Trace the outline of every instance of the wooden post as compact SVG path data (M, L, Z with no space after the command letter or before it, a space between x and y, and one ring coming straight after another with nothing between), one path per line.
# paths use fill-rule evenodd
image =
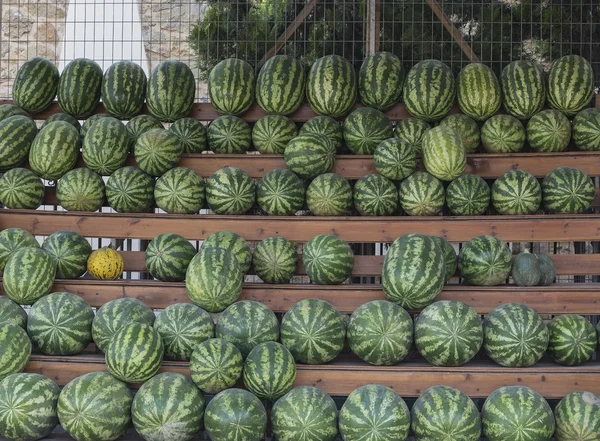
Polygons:
M380 0L369 0L367 7L367 22L366 45L366 55L369 56L379 51L380 29Z

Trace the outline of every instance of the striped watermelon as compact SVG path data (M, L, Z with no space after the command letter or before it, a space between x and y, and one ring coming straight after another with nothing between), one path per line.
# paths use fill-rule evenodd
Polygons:
M205 399L203 394L188 377L175 373L162 373L145 383L136 394L132 404L131 412L133 424L138 434L147 441L188 441L199 432L202 426L205 406Z
M205 415L205 427L210 439L214 441L261 441L265 435L267 423L267 414L264 406L258 398L248 391L237 389L230 389L220 393L211 400L206 408Z
M138 168L130 166L117 169L109 178L106 184L106 195L108 203L115 211L123 213L139 213L148 211L154 203L154 188L155 180Z
M256 196L256 187L255 183L245 171L235 167L224 167L211 175L207 180L206 195L206 199L211 210L216 214L234 215L246 213L254 204Z
M255 92L255 78L254 69L245 61L235 58L229 58L218 63L212 70L208 79L208 92L212 106L221 114L226 115L239 115L245 112L253 103Z
M204 179L197 174L194 170L182 167L175 167L163 174L156 182L154 189L154 196L157 207L168 213L181 214L196 214L204 207L205 199L205 184Z
M281 216L292 216L304 206L306 190L302 181L296 174L289 170L285 169L275 169L266 173L264 177L257 183L256 199L260 208L270 215Z
M457 78L457 99L459 107L463 113L477 121L485 121L496 113L500 108L502 100L501 88L498 79L492 70L487 66L481 63L471 63L462 69Z
M42 178L48 180L55 180L60 178L67 172L75 167L81 146L80 136L76 129L69 123L62 121L57 121L50 124L40 131L33 142L29 154L29 164L32 171Z
M54 259L57 267L56 274L56 278L63 279L76 279L83 275L87 269L87 260L92 251L90 243L83 237L74 231L63 230L54 233L44 240L42 245L42 249L48 252Z
M510 170L494 181L491 190L491 198L493 206L499 214L514 215L526 215L535 214L539 209L542 199L542 192L541 187L538 181L534 176L527 172L522 170Z
M0 107L0 122L12 116L18 115L25 116L31 119L31 116L24 110L17 106L13 104L2 104Z
M456 441L478 441L481 436L481 419L478 409L472 400L459 390L446 386L434 386L424 391L414 404L411 411L411 428L416 441L438 440L445 439Z
M100 102L103 73L102 69L95 61L85 58L78 58L67 64L61 74L57 91L58 103L62 111L77 118L84 118L92 114L96 106Z
M447 283L454 275L456 273L458 260L456 253L452 245L446 240L440 237L436 236L430 236L436 241L437 241L441 248L443 253L445 266L445 283Z
M279 343L270 341L257 345L248 355L244 363L243 376L244 384L249 391L253 393L258 397L263 399L274 400L280 398L292 389L296 376L296 366L293 357L286 347Z
M97 312L92 324L92 334L94 342L100 351L106 352L110 341L115 333L124 325L134 323L144 323L150 325L154 324L155 318L154 312L148 306L138 299L130 298L120 298L105 303Z
M320 134L326 136L333 144L337 153L339 153L343 148L343 130L341 124L336 120L328 116L316 116L304 123L300 129L299 134L312 133Z
M175 60L167 60L159 63L152 71L148 80L146 99L147 106L150 113L162 121L173 122L186 116L190 112L195 99L196 81L191 70L185 63Z
M585 151L600 151L600 109L594 108L585 109L578 113L573 122L572 132L573 140L578 148Z
M81 441L113 440L123 435L131 423L131 415L130 411L133 399L133 394L125 384L105 372L93 372L76 378L67 384L60 393L57 407L59 420L63 429L76 440Z
M32 342L43 354L52 355L75 355L81 353L88 345L92 339L91 327L94 316L93 310L86 302L76 295L64 292L50 294L37 301L32 307L30 311L27 326L27 332Z
M336 55L328 55L316 60L309 71L306 83L306 94L307 100L311 108L315 113L336 118L346 115L353 107L355 103L357 95L357 84L356 73L353 66L343 57Z
M207 131L208 145L211 151L220 154L241 154L247 152L252 147L252 132L249 125L242 119L232 115L226 115L218 118L209 125Z
M424 309L415 320L415 343L420 354L431 364L435 366L460 366L470 361L479 351L483 343L483 329L481 319L475 310L461 302L444 300L433 303Z
M144 133L149 130L154 129L164 129L163 125L155 116L149 115L138 115L130 120L127 124L126 127L129 137L129 141L130 151L134 152L133 151L134 146L138 138Z
M297 268L298 260L298 254L295 245L291 242L284 238L278 237L270 237L257 244L254 250L252 262L252 266L256 274L264 283L281 284L288 283L295 273Z
M502 95L504 107L507 113L521 120L527 120L537 113L542 110L546 99L546 82L544 77L544 73L540 66L531 61L523 60L519 60L511 63L504 68L501 74Z
M286 146L290 141L298 135L298 130L295 123L287 117L279 115L267 115L257 121L252 130L252 142L254 146L260 153L267 154L283 154Z
M9 170L22 164L28 156L32 144L38 132L36 124L31 118L20 115L16 115L0 121L0 171Z
M316 177L309 185L306 194L306 200L308 208L315 216L341 216L347 213L351 209L353 197L352 189L348 181L339 175L334 173L327 173Z
M549 331L545 324L536 312L528 306L516 303L507 303L496 308L486 316L483 326L484 332L484 349L491 359L502 366L509 367L526 367L533 366L542 357L548 346L549 340Z
M393 129L390 121L385 114L378 110L367 107L362 107L352 112L346 119L344 123L343 133L346 144L350 151L355 154L372 155L379 144L383 141L393 136Z
M47 108L53 101L56 95L59 82L59 73L56 65L47 59L39 57L34 57L22 64L18 71L13 83L12 92L13 99L16 105L28 112L34 113L39 112Z
M49 435L58 424L57 405L60 389L51 379L39 374L13 374L3 380L0 384L0 434L14 441L28 441L42 439Z
M336 150L331 140L324 135L309 132L301 134L290 141L286 147L284 154L284 160L287 167L301 178L306 179L313 179L322 174L327 172L332 168L335 158Z
M346 441L368 441L391 440L403 441L407 439L410 427L410 413L404 400L391 389L382 385L370 384L358 388L349 395L340 411L339 418L339 427L342 438Z
M563 113L568 117L573 117L584 108L589 107L594 93L594 71L590 62L578 55L567 55L555 61L550 70L547 77L547 101L551 108L556 109Z
M404 82L404 71L400 59L395 55L389 52L378 52L367 57L362 64L358 74L358 89L360 100L363 105L383 111L387 110L399 101L401 95Z
M443 207L445 201L445 197L443 185L438 179L426 172L415 172L401 183L399 189L399 197L400 207L408 214L412 216L430 216L437 215Z
M22 248L15 251L8 260L4 269L2 282L6 295L15 302L21 305L31 305L44 296L49 293L54 283L56 271L56 264L51 254L46 251L39 248Z
M422 153L422 141L425 134L431 127L430 124L423 120L416 118L411 118L402 120L397 123L394 131L395 137L409 144L418 153Z
M84 211L93 212L99 210L103 206L105 198L105 183L100 175L86 168L77 168L64 174L62 178L58 181L56 188L56 196L59 203L65 210L72 211Z
M247 357L251 350L261 343L279 340L279 323L274 313L264 305L255 301L241 301L233 304L226 309L220 316L215 329L215 337L223 339L235 345L240 351L243 357Z
M207 132L203 124L198 120L191 118L181 118L176 121L169 127L169 131L175 134L179 138L180 142L183 146L183 154L196 153L200 153L206 149L208 144L207 137Z
M495 441L521 440L526 441L550 441L555 429L555 421L551 408L543 397L532 389L522 386L508 386L497 389L486 399L482 411L482 420L483 430L488 440Z
M83 142L82 151L82 156L86 167L103 176L109 176L118 169L124 166L129 152L129 136L125 125L117 119L110 117L104 117L97 121L87 132Z
M171 169L175 167L183 151L183 145L175 134L171 131L160 129L152 129L139 136L134 146L135 158L140 169L151 176L159 177Z
M465 146L458 132L450 127L438 126L428 131L424 136L422 145L423 157L423 163L427 171L435 177L444 181L451 181L459 177L464 172L466 165L466 151Z
M33 235L23 229L17 228L8 228L0 231L0 271L4 271L6 263L14 252L22 248L29 248L27 247L39 248L39 244Z
M246 241L239 234L229 231L220 231L210 235L203 241L203 248L214 247L223 248L232 252L234 257L239 264L243 274L247 274L251 265L252 255L250 248Z
M322 285L342 284L351 274L354 263L354 256L351 248L344 240L332 235L319 235L314 237L306 243L303 253L303 262L306 273L312 282Z
M337 357L343 349L346 335L346 326L341 314L334 306L324 300L314 299L307 299L297 302L284 316L281 323L281 342L290 352L298 362L312 365L328 363Z
M190 361L190 367L191 377L196 386L205 393L215 394L229 388L234 386L241 377L243 368L243 359L241 353L237 347L228 341L218 338L209 339L195 346Z
M600 430L600 398L592 393L588 392L572 392L560 401L554 412L556 424L556 429L555 436L558 441L569 441L573 440L592 441L597 441Z
M557 214L577 214L582 213L589 209L595 196L595 189L592 179L580 170L570 167L560 167L550 172L542 181L543 206L552 213Z
M596 350L597 342L596 331L594 327L588 320L581 316L577 315L562 315L554 318L548 323L549 335L549 344L547 352L554 361L560 364L570 366L580 365L588 361Z
M0 381L9 375L22 372L29 360L32 349L32 344L27 334L23 328L16 324L6 323L0 323ZM3 389L0 386L0 391Z
M356 309L352 315L347 330L348 343L352 352L365 361L373 365L383 365L390 366L395 365L402 361L408 354L413 341L413 321L409 314L401 307L393 303L382 300L376 300L367 303Z
M569 144L571 137L571 123L565 115L556 110L545 110L533 116L529 121L527 125L527 139L528 143L533 150L540 152L560 152L566 150Z
M270 114L288 115L296 111L304 101L305 87L305 70L302 62L289 55L276 55L268 60L261 68L256 81L256 99L257 103L265 113Z
M0 296L0 324L7 323L11 323L19 326L26 330L26 325L28 316L24 309L14 302L5 296Z
M28 169L20 168L14 168L0 176L0 203L11 209L36 209L43 203L45 192L45 187L41 179L34 173Z
M405 80L403 94L404 102L409 113L413 116L429 122L439 121L449 112L454 102L456 91L455 78L448 66L442 62L437 60L423 60L412 67Z
M489 185L481 177L474 175L462 175L450 183L446 190L446 201L449 209L453 215L462 216L462 215L471 216L483 215L489 207L491 194Z
M188 361L191 359L192 352L197 345L213 337L214 329L214 325L211 315L197 306L187 303L185 304L173 304L164 309L158 316L154 323L154 328L160 335L164 344L165 356L173 360Z
M103 114L95 114L90 116L84 121L80 131L80 133L83 139L87 134L87 133L95 123L104 118L109 117L109 115Z
M514 117L509 115L495 115L485 122L481 129L481 139L484 149L489 153L513 153L521 151L525 143L526 137L526 132L521 121Z
M354 189L354 204L356 209L361 215L380 216L388 216L394 214L398 208L398 192L396 187L392 181L383 176L375 174L365 176L356 182Z
M179 235L172 233L165 233L157 236L149 243L145 253L145 261L146 267L152 276L159 280L167 282L180 282L185 279L186 271L189 264L196 253L196 249L190 242Z
M413 146L407 142L397 138L391 138L380 143L375 150L373 159L375 167L378 173L387 178L393 180L401 180L406 178L416 171L416 151Z
M146 75L142 67L135 63L130 61L118 61L110 66L104 74L102 85L102 101L105 109L112 116L120 120L129 120L141 112L144 102L147 84L147 80Z
M461 276L473 285L486 286L500 285L505 282L509 275L511 270L512 260L512 255L510 250L503 241L491 236L479 236L471 240L464 246L460 249L458 266Z
M63 121L67 122L72 125L81 133L81 126L78 120L74 117L68 114L64 113L55 113L46 119L40 128L43 128L49 124L56 121Z
M478 124L473 119L466 115L462 114L454 114L446 116L439 124L440 126L444 126L452 128L457 131L464 144L467 153L475 153L480 145L480 130Z

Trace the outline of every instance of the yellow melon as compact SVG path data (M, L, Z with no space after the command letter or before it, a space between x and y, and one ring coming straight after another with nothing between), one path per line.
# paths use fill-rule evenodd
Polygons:
M114 280L118 278L122 275L124 266L123 258L118 252L113 249L108 247L104 247L92 252L88 259L87 266L88 273L95 279L102 280Z

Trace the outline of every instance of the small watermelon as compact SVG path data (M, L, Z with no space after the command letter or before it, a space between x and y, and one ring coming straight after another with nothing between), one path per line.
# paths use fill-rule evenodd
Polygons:
M205 393L215 394L232 387L236 384L241 377L243 368L243 359L241 353L234 344L219 338L209 339L195 346L190 361L190 367L191 377L196 386Z
M154 196L157 207L168 213L179 214L196 214L204 207L205 199L205 184L204 179L197 174L194 170L182 167L175 167L168 171L158 178L154 187Z
M414 173L416 169L416 150L409 143L398 138L391 138L380 143L375 150L373 159L375 167L378 173L387 178L395 181L402 180Z
M357 95L357 80L354 68L349 61L342 57L337 55L329 55L318 59L312 66L308 74L306 82L306 94L307 100L311 108L315 113L336 118L346 115L353 107L355 103Z
M130 120L127 124L126 127L129 137L129 142L130 150L133 151L133 148L138 138L144 133L149 130L154 129L164 129L163 125L155 116L151 115L138 115Z
M257 202L261 209L270 215L281 216L292 216L304 206L306 190L303 181L292 171L285 169L275 169L266 173L264 177L257 184L256 196Z
M103 78L101 94L104 107L111 116L120 120L129 120L137 115L141 112L144 102L147 85L147 77L142 67L135 63L130 61L118 61L110 66L104 74Z
M590 62L581 56L575 55L568 55L560 58L553 63L547 77L547 101L551 108L556 109L563 113L568 117L573 117L584 108L589 107L594 93L594 71Z
M212 106L222 115L239 115L245 112L252 104L254 100L255 90L255 78L254 69L245 61L235 58L228 58L218 63L211 71L208 80L208 92Z
M230 115L220 117L215 120L208 126L207 133L208 145L211 151L220 154L242 154L250 150L252 143L252 132L249 125L243 119Z
M159 63L152 71L148 80L146 99L146 103L150 113L162 121L172 122L184 117L189 113L194 103L196 86L196 81L190 68L184 62L176 60L167 60Z
M413 116L429 122L439 121L449 112L454 102L456 91L456 87L454 75L448 66L442 62L437 60L423 60L412 67L405 80L403 94L404 102L409 113Z
M6 263L14 252L22 248L27 248L31 247L35 248L39 248L40 246L38 242L32 234L20 228L8 228L0 231L0 271L4 271Z
M445 284L453 277L456 272L458 263L458 258L455 251L453 247L449 242L442 238L437 236L429 236L432 238L439 244L442 250L444 258L445 268Z
M230 389L220 393L212 399L206 407L204 423L209 437L212 441L261 441L265 435L267 423L267 414L264 406L256 396L246 390L236 389Z
M373 174L365 176L356 182L353 195L354 205L357 211L364 216L389 216L395 213L398 208L398 192L396 187L392 181L385 177L380 175Z
M346 144L353 154L372 155L379 144L383 141L393 136L393 129L390 121L385 114L375 108L363 107L352 112L346 119L344 123L343 133Z
M92 212L97 211L102 208L105 198L105 183L100 175L86 168L77 168L64 174L57 184L56 189L56 196L59 203L65 210L72 211L83 211Z
M525 60L518 60L507 65L503 70L501 74L501 82L504 107L508 114L522 120L527 120L537 113L542 110L546 99L546 83L543 70L539 65L533 62Z
M395 137L405 142L412 147L417 153L421 153L422 149L422 141L425 134L431 128L430 124L423 120L416 118L409 118L398 122L395 128Z
M573 136L573 140L578 148L585 151L600 151L600 109L594 108L585 109L578 113L573 122L572 132Z
M331 140L324 135L308 132L298 136L290 141L286 147L284 154L284 160L287 167L301 178L306 179L313 179L322 174L327 172L332 168L335 158L336 150Z
M181 118L174 122L168 129L177 136L183 146L183 154L196 153L200 153L207 149L207 133L203 124L198 120L191 118Z
M435 177L444 181L451 181L463 174L466 166L466 151L465 146L458 132L451 127L441 126L437 126L426 133L423 139L422 147L423 155L423 163L427 171Z
M310 119L302 125L298 134L313 133L323 135L329 139L333 143L335 150L339 153L343 148L343 130L341 124L336 120L327 116L318 116Z
M598 439L598 433L600 433L600 398L592 393L588 392L572 392L562 399L556 407L554 412L556 424L556 429L555 436L558 441L585 440L594 441Z
M138 137L134 147L136 161L140 169L150 176L158 177L175 167L183 151L183 145L175 134L171 131L160 129L151 129Z
M222 248L231 251L240 266L243 274L247 274L251 265L252 255L250 247L242 237L236 233L229 231L222 231L211 234L207 237L203 243L203 248L214 247Z
M5 294L12 300L21 305L31 305L44 296L49 293L54 283L57 266L51 254L46 251L39 248L30 248L22 248L12 253L5 266L2 281Z
M2 104L0 107L0 121L1 121L10 117L18 115L25 116L31 119L31 117L26 111L19 107L13 104Z
M32 171L42 178L48 180L55 180L60 178L67 172L75 167L81 146L80 136L76 129L69 123L62 121L57 121L48 125L38 133L32 144L29 154L29 164Z
M341 216L347 213L351 209L353 196L351 187L348 181L339 175L334 173L326 173L316 177L309 185L306 194L306 200L308 208L315 216Z
M464 246L460 250L458 266L461 276L473 285L484 286L491 286L503 284L510 274L512 262L512 255L510 250L503 241L491 236L479 236L471 240Z
M596 350L597 342L596 332L594 326L586 319L579 315L562 315L554 318L548 323L549 335L549 345L547 351L553 361L563 365L572 366L580 365L588 361Z
M404 71L400 59L395 55L389 52L378 52L365 58L358 73L358 89L360 100L363 105L383 111L387 110L397 102L401 95L404 82Z
M416 172L401 182L399 189L399 199L400 207L408 214L412 216L430 216L437 215L443 207L445 200L445 196L443 184L437 178L426 172Z
M95 114L90 116L84 121L82 126L80 132L82 138L85 139L85 137L89 131L95 123L104 118L109 117L109 115L103 114Z
M280 398L292 389L296 376L296 366L293 357L286 347L279 343L270 341L257 345L248 355L244 363L243 376L244 384L248 390L258 397L263 399L274 400Z
M453 215L462 216L472 216L483 215L489 207L491 195L490 187L480 176L466 174L459 177L450 183L446 190L446 201L449 209Z
M41 179L34 173L28 169L20 168L14 168L0 176L0 203L11 209L36 209L42 205L45 193L45 187Z
M60 76L57 92L58 103L62 111L77 118L84 118L92 114L101 97L101 90L103 75L102 69L95 61L85 58L78 58L67 64Z
M10 323L15 324L19 326L24 329L26 329L27 318L28 318L27 314L23 308L11 300L6 296L0 296L0 324L6 323Z
M125 125L117 119L110 117L104 117L95 123L87 132L83 142L82 155L86 167L103 176L109 176L118 169L124 166L129 152L129 136Z
M311 281L317 284L324 285L340 284L350 277L354 264L354 256L351 248L344 240L332 235L319 235L314 237L305 244L303 255L303 261L306 272Z
M237 215L246 213L254 204L256 196L256 187L255 183L245 171L235 167L224 167L211 175L207 180L206 193L206 199L211 210L216 214Z
M526 137L526 131L521 122L515 117L508 115L495 115L485 122L481 130L481 139L483 146L488 153L513 153L521 151L525 143Z
M569 167L560 167L550 172L542 181L542 188L543 204L546 209L552 213L557 214L577 214L582 213L589 209L595 196L595 188L592 179L580 170Z
M491 68L481 63L471 63L462 69L457 78L457 101L461 110L464 114L477 121L484 121L491 117L499 110L502 100L501 88L498 80Z
M88 258L92 251L90 243L82 236L72 231L63 230L52 234L42 243L42 249L48 252L53 258L57 264L56 278L63 279L75 279L80 277L86 272Z
M42 128L55 121L63 121L67 122L72 125L76 128L78 132L81 132L81 125L78 120L74 117L68 114L64 113L55 113L49 117L45 120L41 127Z
M298 135L298 130L295 123L287 117L279 115L267 115L257 121L252 129L252 142L257 151L263 154L283 154L286 146L290 141Z
M189 241L178 235L173 233L165 233L157 236L149 243L145 252L145 261L146 267L152 276L159 280L167 282L180 282L185 279L186 271L189 264L196 253L196 249Z
M46 109L53 101L57 92L59 81L59 73L55 63L47 59L39 57L34 57L22 64L15 77L12 88L12 96L15 104L27 112L36 113Z
M446 117L438 124L442 126L450 127L457 131L464 144L467 153L475 153L480 145L480 130L478 124L473 119L466 115L462 114L454 114Z
M296 247L293 243L284 238L278 237L272 237L263 240L256 245L253 253L252 266L256 274L264 283L281 284L288 283L295 273L297 268L298 258Z
M29 360L32 349L32 344L26 332L23 328L16 324L4 322L0 324L0 381L10 375L23 371ZM3 389L0 386L0 391Z
M526 215L535 214L538 210L541 204L542 198L542 192L541 187L538 181L534 176L527 172L522 170L510 170L494 181L491 190L491 199L494 207L498 213L508 215Z
M139 213L148 211L155 201L153 195L155 180L141 170L135 167L128 166L119 169L112 174L109 178L106 185L106 195L109 205L118 212L125 213Z
M294 112L300 107L304 100L305 90L305 69L301 61L289 55L276 55L268 60L262 67L257 77L256 86L256 100L258 105L268 114L288 115Z
M28 156L32 144L38 132L36 124L31 118L20 115L16 115L0 121L0 171L10 170L22 164Z
M561 152L567 149L571 138L571 123L565 115L556 110L545 110L531 117L527 125L527 142L534 151L543 152Z

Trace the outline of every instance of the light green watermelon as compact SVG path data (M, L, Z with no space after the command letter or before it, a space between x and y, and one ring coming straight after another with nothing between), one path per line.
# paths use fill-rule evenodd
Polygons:
M400 207L408 214L412 216L430 216L437 215L444 206L445 196L443 184L437 178L426 172L417 171L401 182L399 189L399 197Z
M227 166L217 171L210 176L207 181L206 192L206 199L210 208L215 214L238 215L246 213L254 204L256 196L256 187L255 183L246 172L238 168Z
M594 71L590 62L584 58L578 55L567 55L560 58L554 62L547 76L547 101L551 108L556 109L563 113L568 117L573 117L584 108L589 107L594 93L594 86L595 82Z
M462 69L457 78L457 100L459 107L463 113L477 121L485 121L497 112L501 106L502 98L500 83L491 68L481 63L471 63Z
M510 115L495 115L486 121L481 130L481 139L484 149L489 153L515 153L521 151L525 143L526 137L526 131L521 122L516 118Z
M6 296L0 296L0 324L7 323L11 323L19 326L26 330L27 320L28 316L24 309L20 306L11 300Z
M538 210L542 201L542 190L538 181L534 176L527 172L522 170L510 170L494 181L491 190L491 198L493 206L499 214L514 215L526 215L535 214Z
M263 240L256 245L253 253L252 266L256 274L264 283L281 284L288 283L295 273L297 268L298 258L296 247L293 243L284 238L278 237L272 237Z
M191 378L197 387L205 393L215 394L229 388L233 387L241 377L243 368L243 359L241 353L234 344L219 338L209 339L195 346L191 356L190 365Z
M303 253L303 261L306 273L312 282L322 285L342 284L351 274L354 263L354 256L352 250L348 244L338 237L330 235L318 235L313 238L305 245Z
M558 441L569 441L573 440L592 441L597 441L600 430L600 398L592 393L588 392L572 392L560 401L554 412L556 424L556 429L555 436Z
M563 365L572 366L580 365L588 361L596 350L597 342L597 338L594 326L585 318L579 315L572 315L568 314L555 317L548 323L549 335L549 345L547 351L553 361Z
M93 212L101 209L104 204L105 196L105 183L100 175L86 168L77 168L64 174L62 178L58 181L56 188L56 196L59 203L65 210L72 211L84 211Z
M239 234L229 231L219 231L208 236L203 243L203 248L214 247L222 248L231 251L239 264L243 274L247 274L251 265L252 255L251 250L248 244Z
M306 201L308 209L316 216L341 216L346 214L352 207L353 194L352 189L348 181L339 175L334 173L325 173L315 178L309 185L306 194Z
M512 256L511 252L504 242L492 236L480 236L474 238L461 248L459 255L459 260L458 265L461 276L471 284L482 286L488 286L499 285L505 282L511 272Z
M21 305L31 305L44 296L49 293L54 283L57 266L51 254L46 251L39 248L34 248L28 247L14 251L8 260L4 269L2 282L5 293L12 300Z
M158 207L168 213L177 214L196 214L204 207L205 199L205 183L203 178L193 170L185 167L175 167L168 171L158 178L154 187L154 198Z
M403 120L397 122L394 133L396 138L409 144L418 153L422 153L422 141L425 134L432 127L429 123L421 119L415 118L411 118Z
M0 381L9 375L22 372L29 360L32 349L32 344L25 330L20 326L16 324L8 322L0 323Z
M435 177L443 181L451 181L463 174L466 166L466 151L465 146L458 132L451 127L443 126L438 126L428 131L424 136L422 145L423 155L423 163L427 171Z
M258 345L249 353L244 363L243 376L244 386L259 398L273 400L280 398L292 389L296 376L296 366L292 354L280 343L269 341Z
M464 144L467 153L475 153L480 145L480 131L478 123L468 116L463 114L454 114L446 117L438 124L442 126L450 127L457 131Z

